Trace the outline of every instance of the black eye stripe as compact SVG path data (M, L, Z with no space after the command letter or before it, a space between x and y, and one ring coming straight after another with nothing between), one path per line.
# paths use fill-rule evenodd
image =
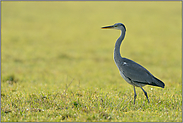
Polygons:
M121 24L124 28L126 31L126 27L122 24Z

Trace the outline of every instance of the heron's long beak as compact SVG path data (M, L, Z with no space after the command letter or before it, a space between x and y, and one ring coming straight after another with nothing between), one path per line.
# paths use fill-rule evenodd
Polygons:
M100 27L103 29L114 28L114 26L106 26L104 27Z

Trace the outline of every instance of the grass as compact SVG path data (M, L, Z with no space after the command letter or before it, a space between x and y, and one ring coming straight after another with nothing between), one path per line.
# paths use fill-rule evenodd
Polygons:
M1 23L2 28L1 49L2 59L1 94L1 122L12 122L16 121L21 122L39 122L43 121L48 122L75 122L82 121L93 122L100 121L115 122L182 122L182 101L181 56L181 2L119 2L45 2L8 2L3 1L1 5L2 6ZM125 24L127 28L126 36L121 49L122 56L129 58L143 65L154 75L162 80L165 84L165 89L149 86L144 87L149 96L150 103L148 103L141 89L137 87L137 95L136 104L133 106L133 87L122 79L113 60L113 50L115 41L119 35L119 31L111 30L101 30L100 26L110 25L120 21Z

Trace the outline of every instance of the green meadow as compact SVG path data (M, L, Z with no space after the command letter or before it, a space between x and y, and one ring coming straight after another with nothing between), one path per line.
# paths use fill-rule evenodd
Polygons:
M182 122L182 60L181 50L182 42L182 14L181 1L173 2L148 2L144 1L140 2L133 2L123 1L107 2L81 1L75 2L71 1L47 2L17 2L3 1L1 4L1 98L1 121L4 122L98 122ZM121 77L113 59L113 51L115 42L120 34L120 30L102 30L101 27L114 24L119 22L123 23L127 29L126 35L121 47L121 56L131 59L145 67L155 76L165 83L165 88L161 88L148 85L144 87L149 97L150 102L149 104L143 92L140 88L136 88L137 95L136 104L133 104L134 88Z

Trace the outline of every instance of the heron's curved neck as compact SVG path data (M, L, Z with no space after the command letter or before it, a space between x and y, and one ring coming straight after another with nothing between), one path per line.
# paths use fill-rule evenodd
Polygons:
M123 40L125 36L125 30L121 30L121 34L119 38L117 40L115 44L114 54L114 58L116 62L117 61L122 57L120 53L120 47Z

